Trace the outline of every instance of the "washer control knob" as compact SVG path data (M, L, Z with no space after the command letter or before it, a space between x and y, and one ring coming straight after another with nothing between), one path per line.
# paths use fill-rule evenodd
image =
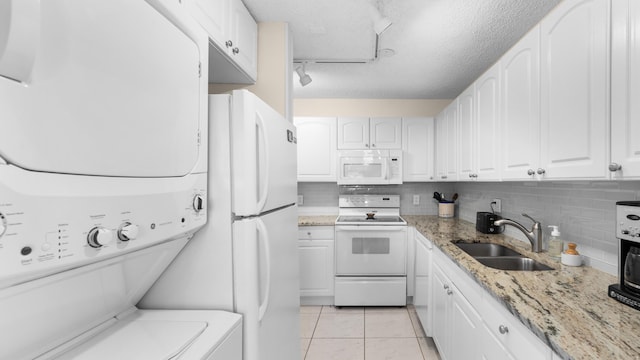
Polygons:
M6 220L4 214L0 213L0 238L5 232L7 227L6 224Z
M139 227L136 225L129 222L124 222L119 228L117 232L118 239L122 241L127 241L136 239L139 233Z
M99 248L103 246L107 245L113 241L113 235L111 230L100 227L95 227L90 230L87 236L87 241L90 246L94 248Z
M204 197L200 194L196 194L193 200L193 208L197 213L203 210L204 208L205 202Z

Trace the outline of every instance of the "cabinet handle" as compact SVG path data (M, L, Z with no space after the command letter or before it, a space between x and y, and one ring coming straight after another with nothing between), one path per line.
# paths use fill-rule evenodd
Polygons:
M500 325L499 328L499 332L502 334L507 334L509 331L508 327L504 325Z
M311 232L307 232L307 235L310 236L311 236Z
M365 144L366 147L369 147L369 144Z
M376 147L376 145L375 144L371 144L371 147Z
M545 170L545 169L540 168L537 170L537 174L542 175L543 173L544 175L546 171Z
M610 170L608 171L614 172L618 171L622 169L622 165L615 163L611 163L608 168Z
M233 42L231 40L227 40L225 43L226 47L228 48L233 46Z
M448 291L447 289L447 295L452 295L453 291L449 289Z
M536 172L532 169L528 169L527 173L529 176L533 176L535 173Z
M449 289L449 285L448 284L444 284L443 287L445 290L448 289Z
M232 51L234 55L237 55L240 51L238 47L234 47Z
M447 176L441 176L442 179L447 179Z
M469 173L471 174L468 174L469 178L473 178L473 174Z

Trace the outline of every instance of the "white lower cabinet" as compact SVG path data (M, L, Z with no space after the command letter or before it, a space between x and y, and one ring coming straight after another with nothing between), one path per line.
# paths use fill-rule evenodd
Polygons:
M300 269L300 295L302 298L307 297L312 297L316 299L308 299L303 303L307 304L328 305L332 304L332 298L334 294L334 226L306 226L299 228L298 244Z
M522 359L551 360L553 351L511 314L488 293L463 272L445 255L439 249L433 249L432 284L433 296L432 317L433 321L432 328L433 339L443 360L489 359Z
M432 245L430 241L417 231L415 231L414 238L415 250L414 285L413 303L420 322L427 336L431 336L432 332L431 307L431 298L432 290L431 283Z

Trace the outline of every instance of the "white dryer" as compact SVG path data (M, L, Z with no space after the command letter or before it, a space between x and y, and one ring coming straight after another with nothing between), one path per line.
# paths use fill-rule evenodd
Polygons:
M241 359L242 327L240 315L222 311L138 310L137 303L191 238L207 222L207 68L208 46L206 33L189 17L180 1L173 0L7 0L0 3L0 188L0 359L150 359Z

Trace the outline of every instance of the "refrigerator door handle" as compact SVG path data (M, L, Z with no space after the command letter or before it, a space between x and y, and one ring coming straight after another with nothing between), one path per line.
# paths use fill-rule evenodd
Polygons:
M259 239L262 239L264 243L264 256L266 268L266 278L265 291L264 298L260 300L259 308L258 321L261 322L269 306L270 295L271 285L271 246L267 228L261 218L257 218L257 225L258 233L260 234Z
M269 160L270 156L269 151L269 140L266 131L264 120L260 114L256 112L255 116L258 133L258 137L256 147L258 154L258 160L260 163L260 138L262 138L264 145L264 164L261 168L265 169L265 173L261 175L259 170L257 175L259 187L259 199L257 205L257 212L260 213L265 207L268 195L269 183L269 171L270 167Z

